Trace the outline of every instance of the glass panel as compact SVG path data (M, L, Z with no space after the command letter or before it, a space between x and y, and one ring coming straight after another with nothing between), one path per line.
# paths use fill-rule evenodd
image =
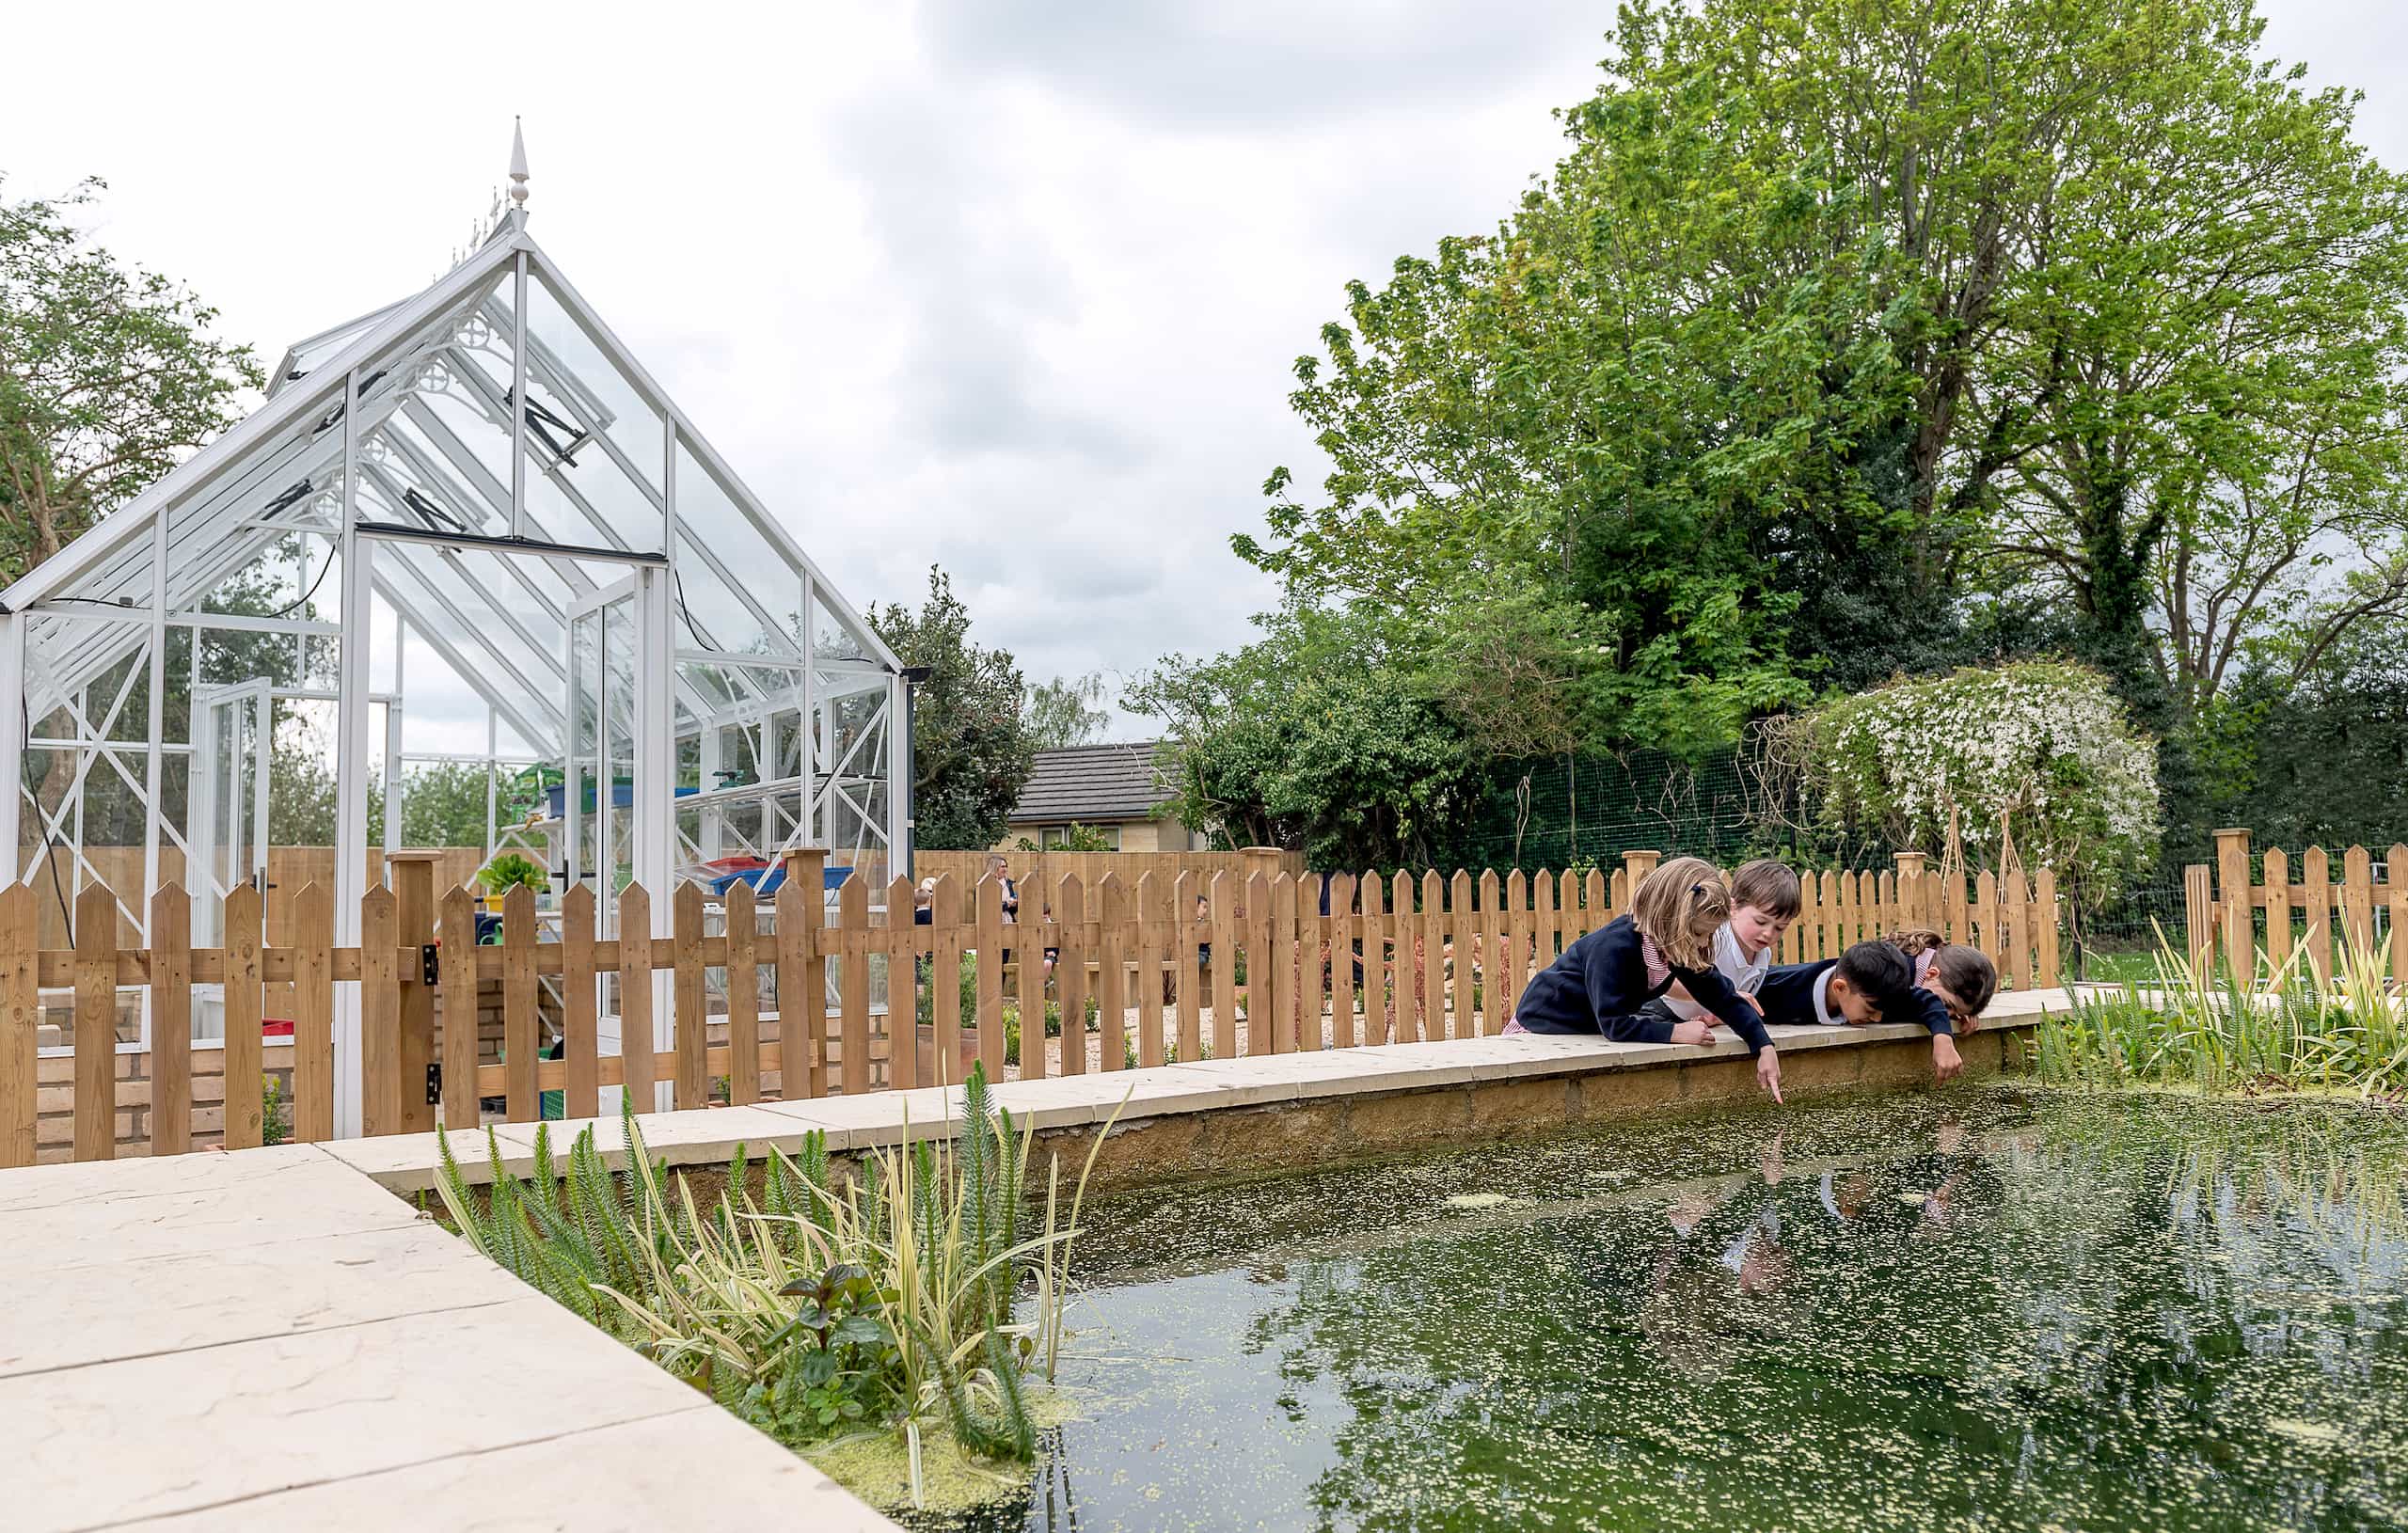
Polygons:
M368 314L360 316L317 338L292 347L293 359L284 374L270 381L267 396L271 398L331 360L345 348L368 333L408 300L403 300Z
M665 521L659 499L665 429L661 420L585 335L539 277L529 281L529 371L527 422L529 532L562 543L657 553L665 548Z
M632 596L612 602L603 612L602 665L604 675L603 719L606 766L610 790L609 816L612 893L632 880L635 845L633 790L636 783L636 617Z
M558 741L559 662L536 653L440 559L439 551L425 545L388 543L378 545L374 554L377 587L407 616L410 625L428 640L464 681L507 713L514 713L551 741Z
M816 591L814 597L814 657L817 660L846 659L867 660L869 650L856 638L855 625L861 621L848 613L841 613L825 600L824 593Z
M340 544L332 537L313 533L263 531L246 540L247 553L223 561L196 561L183 590L171 581L171 600L178 610L332 623L341 621Z
M680 645L741 654L796 653L797 614L800 593L800 571L748 519L724 486L705 471L681 440L676 458L675 502L679 535L676 568L682 613Z
M599 802L596 790L601 713L601 678L602 614L599 609L578 616L570 625L572 672L570 748L562 816L574 816L578 827L575 876L581 882L594 878L597 824L592 807Z
M606 435L631 475L657 495L661 490L665 429L662 418L567 309L540 273L531 272L528 323L530 359L539 399L547 394L574 407L573 424Z

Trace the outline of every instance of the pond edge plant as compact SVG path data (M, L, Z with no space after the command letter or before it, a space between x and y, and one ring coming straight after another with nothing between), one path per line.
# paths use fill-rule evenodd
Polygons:
M798 1157L771 1148L759 1163L761 1196L752 1196L753 1160L737 1145L716 1199L698 1205L693 1185L649 1153L630 1103L622 1105L625 1172L612 1174L588 1125L556 1163L547 1126L537 1126L530 1176L503 1173L498 1135L486 1129L494 1179L480 1196L440 1132L437 1195L452 1220L479 1252L790 1446L802 1447L884 1424L903 1432L916 1474L924 1428L940 1423L972 1456L1025 1462L1037 1445L1025 1375L1054 1377L1064 1341L1070 1250L1089 1177L1119 1110L1098 1130L1066 1199L1060 1157L1052 1159L1041 1209L1030 1207L1035 1127L996 1105L982 1069L963 1083L958 1131L912 1141L866 1152L852 1181L834 1176L823 1132L806 1134Z

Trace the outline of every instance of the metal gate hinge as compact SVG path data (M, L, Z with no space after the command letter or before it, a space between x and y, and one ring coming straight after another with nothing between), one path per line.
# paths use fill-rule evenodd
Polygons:
M442 1098L442 1065L438 1062L429 1064L426 1067L426 1086L425 1102L430 1105L439 1105Z
M420 953L423 984L430 987L439 984L440 969L438 954L438 944L429 943L421 946Z

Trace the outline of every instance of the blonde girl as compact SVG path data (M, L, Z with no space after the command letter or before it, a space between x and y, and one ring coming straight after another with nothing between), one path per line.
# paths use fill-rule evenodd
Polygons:
M1780 1101L1779 1061L1756 1009L1738 996L1714 965L1713 940L1731 915L1731 895L1719 871L1700 858L1678 858L1662 863L1640 883L1628 912L1577 940L1529 984L1508 1033L1592 1035L1617 1041L1675 1042L1712 1047L1714 1035L1704 1019L1679 1021L1644 1008L1678 980L1696 1003L1733 1030L1754 1054L1759 1083Z

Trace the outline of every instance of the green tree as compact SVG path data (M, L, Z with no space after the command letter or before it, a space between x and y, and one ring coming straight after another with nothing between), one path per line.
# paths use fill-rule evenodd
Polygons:
M71 219L103 188L95 179L60 198L0 202L0 577L12 578L32 568L238 418L241 391L261 387L261 371L248 347L228 344L209 332L216 313L166 277L129 268L82 236Z
M2313 630L2307 660L2353 624L2408 605L2408 181L2383 168L2352 135L2353 98L2299 88L2299 73L2256 56L2263 27L2245 2L2183 8L2187 22L2112 99L2089 109L2095 130L2067 138L2067 193L2028 224L2026 270L2000 299L2004 323L1983 363L1986 388L2033 400L2014 466L1999 477L2008 579L2031 574L2067 595L2084 621L2084 651L2108 671L2151 729L2181 729L2219 692L2248 645L2283 631ZM2344 601L2321 600L2318 588L2342 547L2354 578Z
M1801 682L1858 688L1894 670L1945 668L2068 607L2073 637L2155 725L2172 724L2241 626L2271 621L2337 527L2375 538L2377 582L2328 617L2408 598L2396 536L2402 284L2400 183L2350 139L2351 103L2257 59L2260 27L2247 0L1712 0L1691 7L1640 1L1623 8L1598 94L1565 114L1569 152L1493 236L1442 241L1434 259L1404 258L1383 289L1355 284L1292 398L1333 467L1312 498L1275 471L1267 535L1236 545L1304 603L1375 602L1406 624L1510 581L1561 608L1561 628L1602 657L1579 714L1591 737L1681 747L1730 739L1748 712L1798 701ZM1978 581L2003 595L1997 613L1966 608Z
M1430 863L1456 845L1477 808L1485 782L1464 730L1431 695L1419 677L1386 660L1370 623L1305 608L1260 620L1266 638L1232 654L1197 663L1174 656L1132 687L1126 705L1164 720L1170 814L1235 843L1301 848L1315 866L1362 868Z
M915 687L912 807L918 846L933 849L977 849L998 842L1032 769L1036 749L1023 710L1023 679L1009 651L981 647L969 640L970 615L942 570L931 565L927 598L916 612L897 603L866 611L869 624L907 666L927 667L929 674Z
M1036 750L1053 750L1091 743L1099 739L1111 724L1111 709L1103 704L1109 688L1101 672L1075 677L1059 677L1028 689L1024 706L1026 728Z

